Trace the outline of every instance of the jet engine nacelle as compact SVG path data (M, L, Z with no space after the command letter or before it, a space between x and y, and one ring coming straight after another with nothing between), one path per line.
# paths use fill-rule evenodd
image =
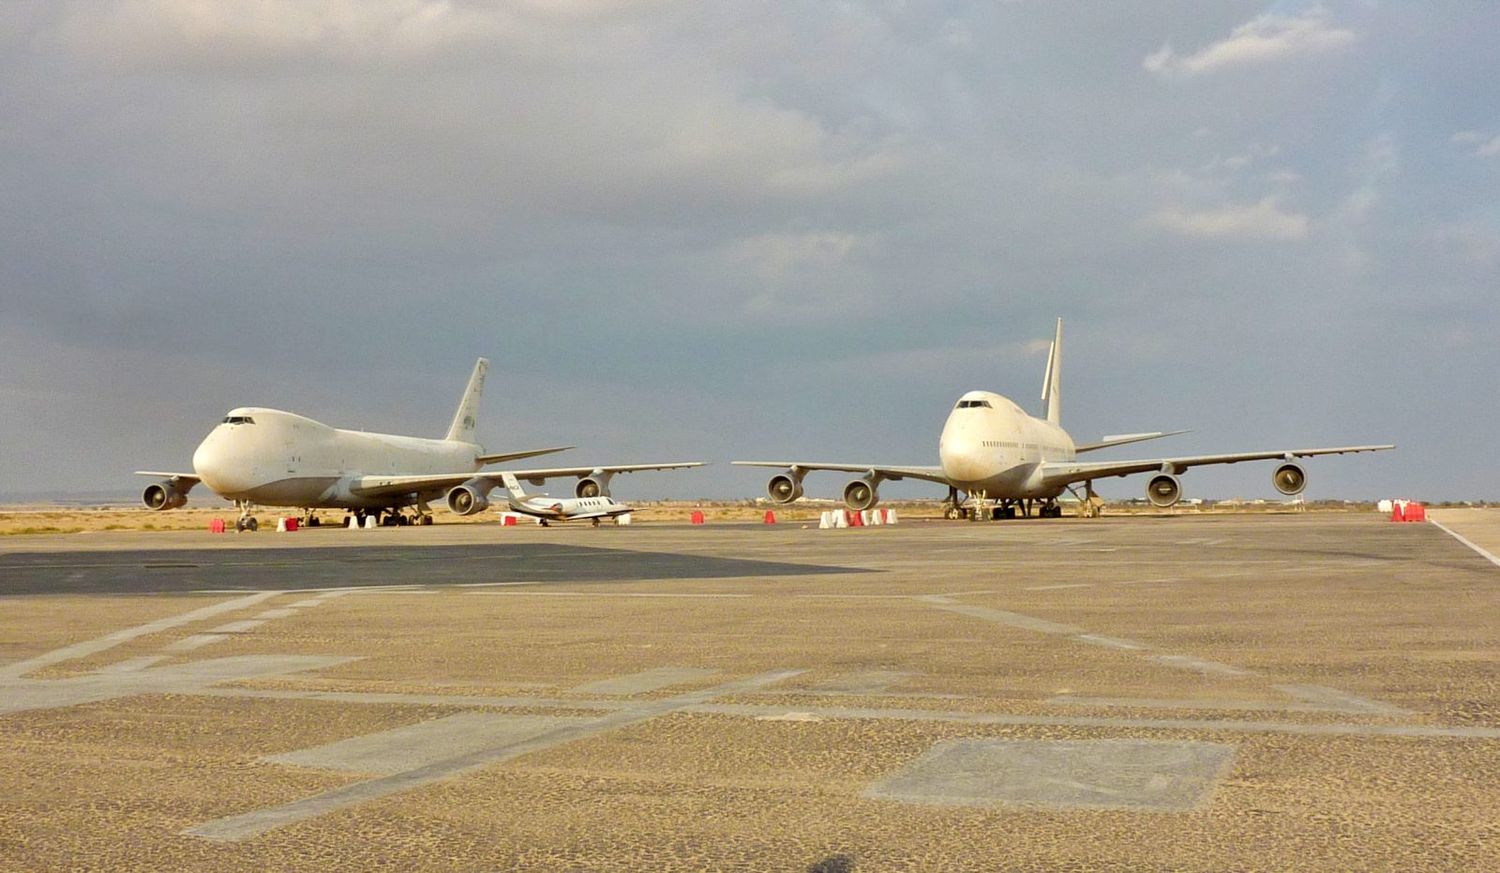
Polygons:
M488 497L489 487L487 483L471 480L451 489L448 493L446 498L449 509L456 514L463 516L471 515L484 511L490 504Z
M792 472L774 474L769 481L767 487L767 495L774 502L780 504L788 504L800 498L804 494L801 477Z
M1146 491L1148 501L1154 506L1161 508L1168 508L1178 503L1182 495L1181 483L1177 476L1166 473L1159 473L1148 481Z
M579 479L575 486L575 496L579 498L591 498L610 495L610 474L601 474L597 473Z
M1282 495L1292 496L1302 493L1306 486L1306 472L1300 464L1289 461L1278 466L1273 472L1272 479L1273 485Z
M879 502L878 487L876 481L867 477L863 477L849 482L845 487L843 493L843 500L848 508L855 511L864 511L872 508Z
M176 487L172 480L167 479L160 482L149 485L143 490L142 501L147 508L156 511L179 508L187 503L187 494Z

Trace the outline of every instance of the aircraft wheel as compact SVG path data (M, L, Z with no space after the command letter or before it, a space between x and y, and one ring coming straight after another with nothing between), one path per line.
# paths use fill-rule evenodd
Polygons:
M258 522L253 516L245 520L244 529L253 532L258 531Z
M309 518L307 525L309 527L319 527L321 523L319 518L315 516Z
M425 515L421 517L420 524L424 526L428 526L433 524L433 517L429 515Z

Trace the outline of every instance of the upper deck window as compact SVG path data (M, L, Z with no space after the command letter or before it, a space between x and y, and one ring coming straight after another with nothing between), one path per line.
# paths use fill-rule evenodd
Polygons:
M986 400L963 400L958 403L957 408L992 408L990 403Z
M223 424L245 424L249 425L255 423L252 417L248 416L228 416L223 419Z

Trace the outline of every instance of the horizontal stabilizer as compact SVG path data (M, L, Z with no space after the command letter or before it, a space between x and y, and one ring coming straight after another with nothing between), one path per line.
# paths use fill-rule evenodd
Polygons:
M1188 429L1168 432L1157 432L1111 435L1107 435L1097 442L1079 445L1074 448L1077 454L1106 448L1151 440L1188 433Z
M476 459L479 464L484 465L560 452L576 448L573 446L564 446L514 452L479 455Z

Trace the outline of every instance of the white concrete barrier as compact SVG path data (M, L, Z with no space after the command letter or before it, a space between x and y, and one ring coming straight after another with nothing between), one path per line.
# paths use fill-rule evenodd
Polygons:
M848 514L842 510L836 510L834 513L834 527L840 529L849 528Z
M287 532L287 525L285 517L280 517L277 520L276 532L281 533Z
M834 525L831 517L832 513L828 511L822 511L820 515L819 529L831 529Z
M368 530L374 530L378 525L378 517L373 514L365 516L364 528Z
M357 517L351 515L346 518L346 527L351 530L358 530L360 527Z
M616 517L616 524L628 526L632 523L631 513L624 513Z
M881 509L871 510L869 524L879 526L884 524L884 510Z
M886 515L885 523L888 525L892 525L897 524L897 515L895 509L889 509L885 511Z

